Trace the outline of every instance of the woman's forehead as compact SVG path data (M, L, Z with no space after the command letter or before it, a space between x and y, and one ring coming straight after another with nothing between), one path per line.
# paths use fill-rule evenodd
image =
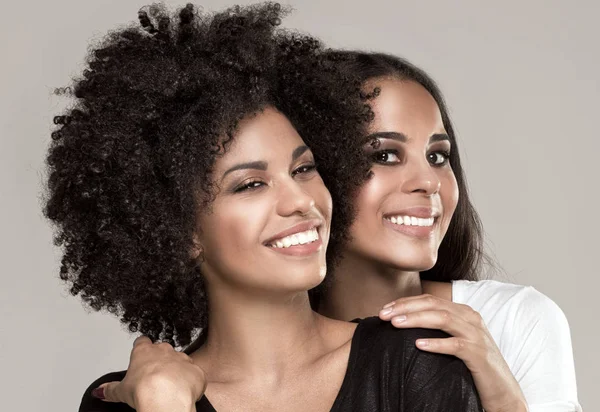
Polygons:
M373 79L369 84L380 89L380 94L370 102L375 116L368 128L372 131L396 131L406 133L409 137L414 134L418 135L423 134L444 133L443 121L439 107L433 97L423 86L416 82L394 78Z
M272 158L289 157L300 146L305 145L302 139L287 117L272 107L267 108L242 120L239 125L233 139L224 155L217 162L217 168L223 168L242 159L266 160Z

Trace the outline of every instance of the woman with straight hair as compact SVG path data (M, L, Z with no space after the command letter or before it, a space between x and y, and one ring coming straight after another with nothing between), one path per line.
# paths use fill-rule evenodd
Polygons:
M351 51L336 51L331 54L344 61L342 65L349 76L358 77L375 115L368 127L367 138L356 139L373 163L369 179L361 185L359 192L333 201L339 208L350 202L356 213L339 261L317 295L318 312L333 318L347 320L377 314L397 327L440 328L453 337L416 342L421 350L454 355L464 360L472 373L485 411L508 411L527 410L541 412L569 412L582 411L578 401L569 325L561 309L550 299L533 288L481 279L482 265L487 259L484 253L482 224L469 198L465 173L461 164L455 131L442 93L429 75L406 60L389 54ZM359 181L352 173L346 173L345 181ZM324 181L329 187L328 170L321 170ZM329 161L342 165L345 157L341 156Z

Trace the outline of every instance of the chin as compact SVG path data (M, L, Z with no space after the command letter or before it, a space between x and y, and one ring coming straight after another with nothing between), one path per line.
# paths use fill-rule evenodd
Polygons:
M307 291L316 287L322 283L324 279L323 271L322 271L321 267L318 267L313 270L309 271L299 271L295 273L291 271L287 273L287 280L285 281L285 285L281 285L290 291L298 292L303 291Z
M437 261L437 254L433 255L425 253L416 252L408 254L405 252L400 254L400 253L390 257L390 262L392 266L399 270L415 272L420 272L428 270L434 267Z

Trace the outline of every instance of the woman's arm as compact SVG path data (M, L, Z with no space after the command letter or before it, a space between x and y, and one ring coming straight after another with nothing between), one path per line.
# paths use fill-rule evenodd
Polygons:
M98 381L98 385L91 389L85 394L79 412L96 412L130 410L129 406L139 412L196 412L195 403L203 394L206 388L206 377L202 369L194 363L188 355L175 351L171 345L164 343L154 344L146 337L140 337L135 340L131 355L129 367L125 374L110 374Z
M582 412L578 401L572 345L569 325L566 317L558 305L549 298L533 288L529 287L523 289L517 305L511 311L513 315L509 317L509 326L502 341L502 349L509 364L526 397L531 412Z

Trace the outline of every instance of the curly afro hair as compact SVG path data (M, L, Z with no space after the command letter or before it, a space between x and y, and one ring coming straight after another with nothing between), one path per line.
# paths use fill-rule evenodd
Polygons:
M45 215L56 225L55 242L63 251L60 274L73 295L78 295L95 310L106 310L120 317L130 330L180 347L189 344L196 330L207 328L208 310L203 278L197 263L190 258L196 211L208 207L216 189L211 182L211 172L216 158L225 152L240 120L272 105L289 118L314 153L324 179L333 196L335 209L329 253L330 263L335 260L353 216L351 194L366 177L369 166L356 140L373 114L360 97L360 82L336 70L341 57L329 56L317 39L276 28L287 11L273 2L244 7L237 6L212 15L199 11L190 4L172 14L161 4L145 7L138 13L139 23L109 33L89 54L86 68L69 89L74 96L73 107L53 119L56 125L47 157L48 175Z

